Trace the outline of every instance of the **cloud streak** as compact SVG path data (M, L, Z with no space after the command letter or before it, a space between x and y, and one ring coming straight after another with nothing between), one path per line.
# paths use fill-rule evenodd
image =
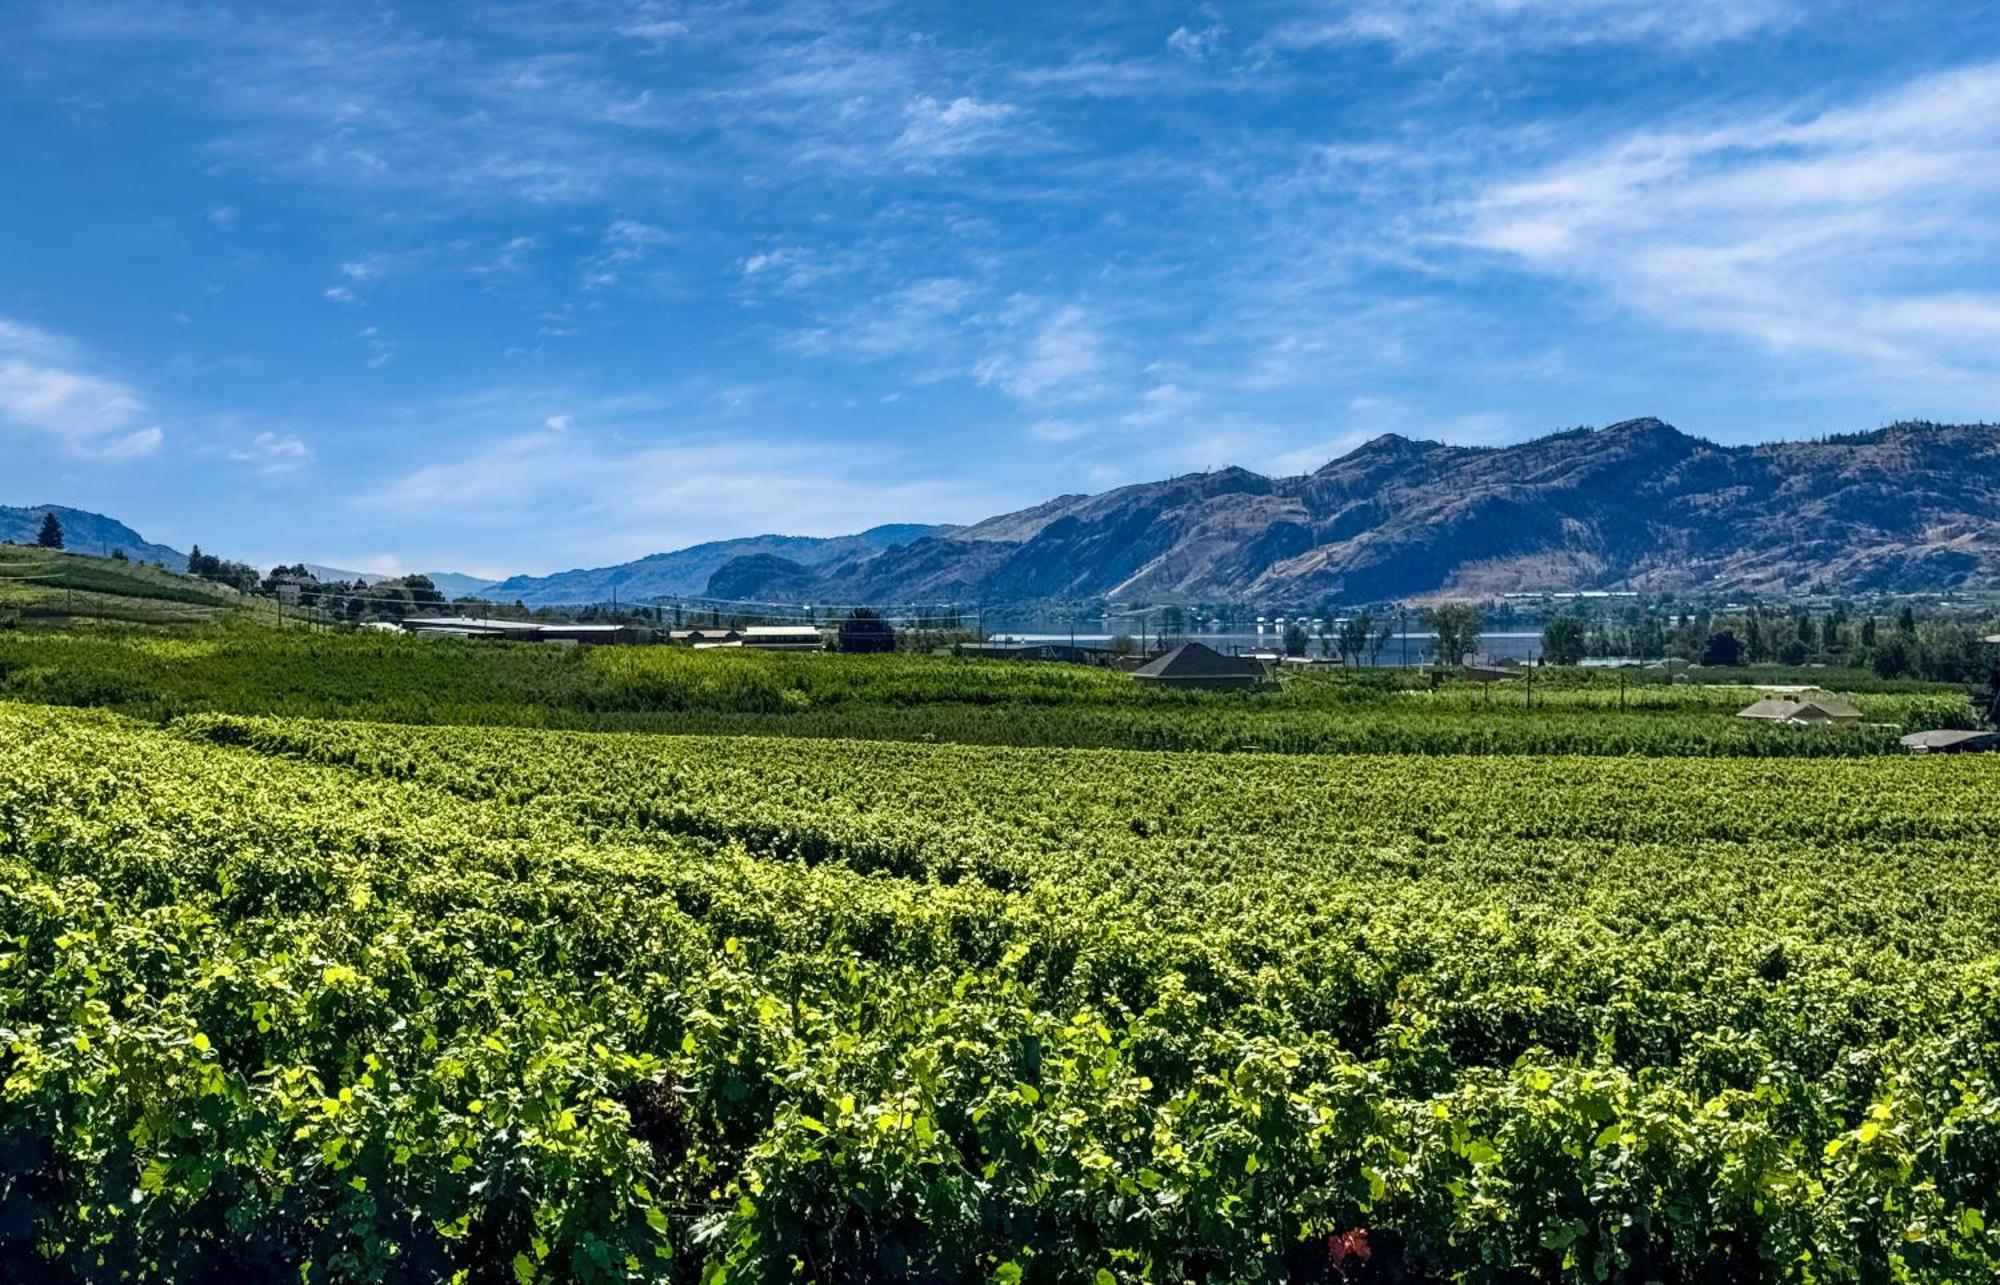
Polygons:
M21 322L0 318L0 427L43 440L72 456L108 462L128 461L151 455L160 448L166 436L160 426L149 422L148 405L135 389L118 379L90 370L74 342Z
M1667 6L1646 0L1407 0L1399 4L1343 3L1281 25L1268 40L1273 48L1293 50L1340 44L1383 44L1407 55L1626 46L1650 46L1694 50L1782 31L1805 17L1794 0L1688 0Z
M828 535L863 529L894 513L896 520L936 520L974 503L958 483L897 475L906 462L881 453L800 441L745 441L711 437L636 446L611 437L583 435L558 415L540 429L491 437L457 460L416 469L365 501L370 509L393 510L415 507L442 512L460 536L484 537L492 526L513 523L524 509L552 514L541 538L574 557L616 560L715 538L776 530ZM476 494L480 504L460 507L454 501Z
M1964 289L1965 276L2000 258L2000 234L1986 214L2000 195L2000 64L1988 64L1916 81L1856 105L1809 114L1759 113L1640 132L1489 186L1470 203L1462 230L1464 241L1530 271L1589 284L1612 302L1668 324L1744 338L1774 353L1819 355L1857 361L1899 378L2000 378L2000 359L1991 346L2000 293Z

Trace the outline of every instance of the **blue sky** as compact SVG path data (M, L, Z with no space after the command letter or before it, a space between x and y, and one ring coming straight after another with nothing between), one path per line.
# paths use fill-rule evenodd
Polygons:
M778 3L183 4L14 0L0 60L0 503L69 502L124 517L152 538L265 562L298 557L373 570L548 571L762 530L830 534L891 520L967 521L1052 496L1225 464L1299 473L1384 430L1484 445L1650 413L1729 443L1866 428L1895 418L2000 419L2000 12L1992 5L1812 5L1781 0L1430 0L1282 5Z

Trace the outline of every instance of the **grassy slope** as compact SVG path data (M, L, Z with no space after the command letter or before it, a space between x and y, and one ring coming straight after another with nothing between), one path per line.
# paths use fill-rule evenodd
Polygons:
M0 545L0 620L12 620L26 626L66 623L74 619L160 626L207 624L244 609L244 599L234 591L187 576L142 564L16 545Z

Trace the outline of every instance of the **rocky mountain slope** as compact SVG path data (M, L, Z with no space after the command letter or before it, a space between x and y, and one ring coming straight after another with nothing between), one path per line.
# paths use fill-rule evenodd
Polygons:
M708 592L710 577L734 558L765 556L809 569L840 567L918 539L936 535L948 529L918 524L891 524L852 535L825 538L781 535L767 535L711 542L606 567L572 570L545 576L516 576L485 587L480 595L502 603L519 600L531 606L605 602L615 595L624 602L662 596L696 596ZM753 576L750 584L736 587L761 588L761 579Z
M32 544L37 540L45 513L54 511L63 528L66 547L69 551L105 557L122 550L128 558L146 563L159 562L171 570L184 571L187 565L185 553L149 541L125 524L101 514L57 505L39 505L26 507L0 506L0 539L22 544Z
M1842 592L2000 586L2000 426L1907 424L1815 441L1727 447L1690 436L1653 418L1573 431L1501 448L1473 448L1385 435L1303 477L1270 478L1237 468L1072 496L821 568L809 584L791 567L776 568L790 597L891 602L1181 594L1208 600L1360 602L1436 594L1586 588L1800 591L1822 584ZM755 567L734 567L724 578L745 597L759 597Z

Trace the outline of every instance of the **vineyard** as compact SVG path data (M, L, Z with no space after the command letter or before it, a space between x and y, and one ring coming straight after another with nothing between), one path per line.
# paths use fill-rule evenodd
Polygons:
M0 700L112 709L160 721L200 712L362 719L423 725L497 726L1180 751L1727 756L1866 756L1892 752L1903 732L1972 725L1976 713L1961 690L1841 674L1868 724L1838 733L1749 723L1732 716L1759 693L1737 682L1666 683L1664 677L1575 674L1492 686L1454 682L1432 692L1419 675L1390 672L1288 677L1280 689L1256 694L1153 691L1102 668L919 656L776 655L660 647L579 649L241 627L173 637L138 632L0 633ZM1783 681L1835 681L1811 673L1775 676Z
M2000 823L2000 763L1985 758L1607 757L1155 753L824 739L632 735L259 717L189 700L199 649L126 676L182 695L145 715L0 703L0 1265L0 1274L77 1279L558 1280L1971 1282L2000 1274Z

